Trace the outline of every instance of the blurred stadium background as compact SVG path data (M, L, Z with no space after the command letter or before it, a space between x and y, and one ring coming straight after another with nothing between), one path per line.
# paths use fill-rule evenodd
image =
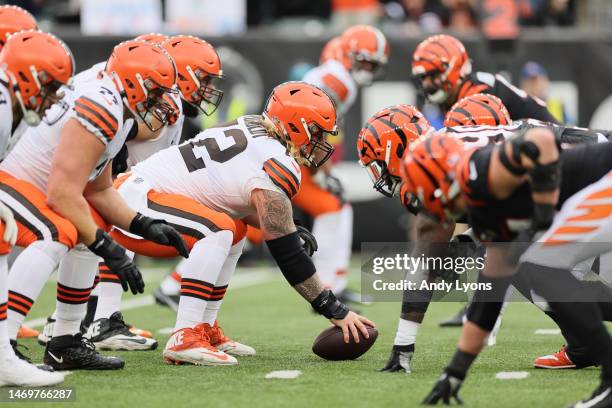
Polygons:
M115 44L124 39L147 32L190 33L203 37L219 49L227 80L223 85L226 95L221 109L212 117L201 118L185 127L183 136L192 136L202 127L229 120L243 114L260 112L265 97L273 86L288 79L299 79L306 70L317 63L323 44L348 26L359 23L375 24L385 32L391 43L391 58L384 78L362 92L343 122L344 144L340 175L355 210L354 244L369 241L401 241L406 237L406 216L396 200L385 200L372 189L370 181L357 164L354 142L364 120L380 108L397 103L419 104L434 124L441 125L441 115L431 106L422 106L410 79L411 55L417 43L431 33L449 32L463 40L476 70L504 73L513 83L546 100L552 112L563 122L598 128L612 128L612 1L608 0L222 0L31 0L13 1L36 15L42 29L54 32L66 41L74 52L79 71L106 58Z

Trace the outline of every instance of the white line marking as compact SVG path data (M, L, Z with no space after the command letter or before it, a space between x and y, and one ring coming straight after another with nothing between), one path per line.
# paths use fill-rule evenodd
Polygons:
M268 269L263 271L259 269L241 269L240 273L235 275L229 287L229 291L249 287L273 280L277 275L271 272L272 269ZM135 309L148 306L155 304L154 296L148 295L122 301L121 310L123 311ZM47 320L47 317L30 319L24 322L25 325L32 328L43 327Z
M500 372L496 373L496 378L502 380L509 380L524 379L528 377L529 373L525 371L512 371L508 372Z
M560 335L561 333L560 329L538 329L536 330L535 330L534 334L539 335Z
M298 377L302 374L302 372L298 370L280 370L278 371L273 371L265 375L266 380L267 379L294 379Z

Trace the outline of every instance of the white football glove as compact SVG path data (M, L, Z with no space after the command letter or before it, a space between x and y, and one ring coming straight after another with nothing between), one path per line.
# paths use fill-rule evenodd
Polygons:
M12 211L6 206L0 202L0 220L5 224L5 228L4 233L2 238L4 242L8 242L11 246L15 244L17 239L18 233L18 228L13 215Z

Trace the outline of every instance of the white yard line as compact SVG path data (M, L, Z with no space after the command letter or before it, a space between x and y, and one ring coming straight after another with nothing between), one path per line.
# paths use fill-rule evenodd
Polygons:
M234 290L257 285L266 282L271 281L278 275L271 272L273 269L261 270L259 269L249 270L242 269L240 273L234 276L229 288L230 290ZM147 295L122 301L121 311L126 311L148 306L155 304L155 298L151 295ZM42 327L46 322L46 317L30 319L24 322L25 325L32 328Z

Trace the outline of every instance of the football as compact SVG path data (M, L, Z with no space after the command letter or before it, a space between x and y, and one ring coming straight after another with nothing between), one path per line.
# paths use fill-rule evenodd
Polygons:
M342 330L339 327L333 326L326 329L318 335L313 344L312 349L313 353L326 360L336 361L345 360L353 360L359 357L368 351L375 342L378 336L378 332L376 328L371 327L367 327L369 335L367 339L359 332L360 342L356 343L351 335L349 344L344 342Z

